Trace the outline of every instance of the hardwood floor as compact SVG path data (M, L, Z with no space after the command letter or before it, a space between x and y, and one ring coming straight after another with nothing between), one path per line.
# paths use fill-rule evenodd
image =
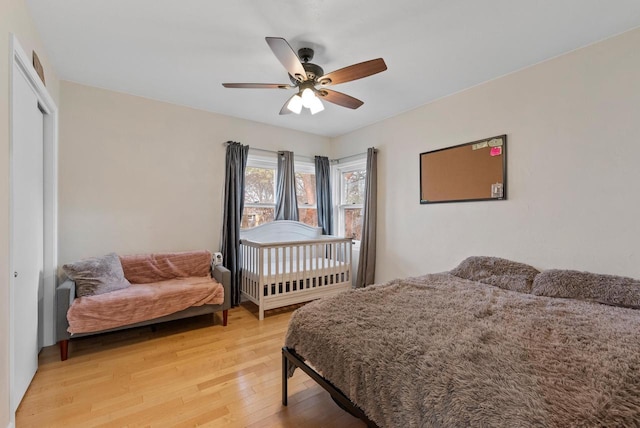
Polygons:
M211 325L211 315L159 324L154 331L145 327L72 340L69 346L69 360L61 362L57 346L47 347L40 354L39 369L16 415L16 427L189 427L194 426L229 427L365 427L363 423L340 409L325 391L299 369L289 381L289 402L287 408L281 405L281 350L292 308L268 311L264 321L260 322L255 314L257 307L248 305L230 310L228 327L221 326L220 314L216 314L215 324Z

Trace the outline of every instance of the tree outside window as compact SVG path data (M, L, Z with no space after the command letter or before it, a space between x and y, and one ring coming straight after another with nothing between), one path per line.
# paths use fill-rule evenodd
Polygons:
M344 204L364 204L364 195L366 175L366 170L356 170L342 173L345 190Z
M245 173L245 180L244 207L241 225L241 228L251 228L274 220L275 206L275 168L247 166Z
M275 177L275 170L269 168L247 167L245 174L245 203L257 204L264 203L274 203L275 199L275 187L274 183Z

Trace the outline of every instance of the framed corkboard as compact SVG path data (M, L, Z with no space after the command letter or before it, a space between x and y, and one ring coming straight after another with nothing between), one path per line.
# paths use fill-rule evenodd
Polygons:
M452 202L503 200L507 200L507 139L505 134L459 145L422 153L420 155L420 204Z

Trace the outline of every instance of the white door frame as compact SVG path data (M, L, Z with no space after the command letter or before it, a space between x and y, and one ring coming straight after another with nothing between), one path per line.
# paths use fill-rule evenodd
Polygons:
M57 279L57 175L58 153L58 112L57 107L40 79L15 35L10 33L10 93L9 97L10 101L10 144L9 148L10 160L10 206L13 206L14 196L13 192L14 174L13 154L14 136L12 127L14 99L13 88L15 78L22 78L14 75L15 65L31 87L36 95L40 106L43 110L44 126L43 176L44 180L44 256L43 262L44 274L43 318L44 331L41 333L43 346L55 344L55 290ZM10 304L9 309L10 327L9 331L10 389L11 400L13 400L14 380L14 315L17 308L14 307L14 256L13 252L14 232L13 228L14 223L11 209L9 222L10 228L9 272ZM13 411L19 403L11 403L11 422L15 422L15 415Z

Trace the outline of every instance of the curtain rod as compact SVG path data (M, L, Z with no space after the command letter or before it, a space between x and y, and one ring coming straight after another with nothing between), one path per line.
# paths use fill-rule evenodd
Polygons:
M249 146L249 151L258 151L266 153L270 153L273 154L278 155L279 151L277 151L265 149ZM305 159L310 161L314 161L314 158L312 157L302 155L298 155L294 153L294 157L297 158ZM227 142L226 142L222 144L225 146L225 147L231 143Z
M266 150L268 149L255 148L250 146L248 151L253 151L251 150L258 151L268 153L270 153L278 155L280 151ZM298 155L294 153L294 158L305 159L313 162L315 158L307 156L303 155Z
M329 162L338 164L342 161L349 159L361 157L365 157L367 154L365 151L364 153L360 153L351 155L336 159L333 159Z
M366 156L367 152L360 153L351 155L340 158L334 159L330 159L330 162L335 163L339 163L344 160L359 157ZM262 152L269 153L277 155L280 152L276 151L249 146L249 150L259 151ZM296 155L294 152L294 157L303 158L314 162L314 158L312 157L301 155ZM230 143L225 141L222 145L226 147ZM379 150L374 149L376 153Z

